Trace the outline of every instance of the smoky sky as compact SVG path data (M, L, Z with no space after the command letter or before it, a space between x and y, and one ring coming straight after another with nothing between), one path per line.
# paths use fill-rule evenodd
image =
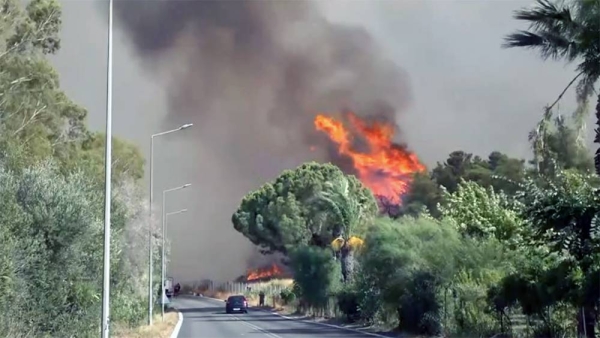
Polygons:
M220 134L208 138L221 144L235 166L244 163L262 167L263 160L254 156L256 152L275 155L274 161L284 153L287 158L304 152L317 135L311 122L317 112L337 113L342 109L351 109L362 115L385 116L389 122L409 103L410 93L406 75L397 65L385 59L378 46L363 28L329 23L309 1L116 1L116 8L121 25L130 37L140 56L154 66L167 71L169 103L167 122L188 120L208 125Z
M371 116L398 123L398 141L405 143L430 165L443 159L450 151L461 149L483 155L496 149L518 156L528 156L527 132L537 120L545 103L552 101L572 76L561 64L541 62L532 52L500 49L503 35L521 27L511 19L512 11L530 3L526 1L251 1L143 1L115 0L116 21L114 63L114 133L136 143L148 154L150 134L191 122L195 127L156 141L155 196L160 211L160 191L189 182L192 188L168 196L167 211L188 208L189 212L169 219L169 234L172 245L170 273L187 280L207 278L234 279L249 265L257 265L263 261L245 238L233 230L230 220L243 195L281 172L308 160L328 161L334 153L312 126L312 118L319 112L336 113L349 109L361 116ZM68 94L88 109L93 129L103 130L106 65L106 1L64 1L63 48L54 60Z
M331 151L331 145L314 129L313 118L319 112L338 114L344 110L353 110L359 115L383 118L392 123L410 101L410 88L406 74L400 67L386 59L368 32L360 27L333 24L324 19L312 2L302 1L116 1L115 8L120 25L130 39L138 55L150 69L158 69L157 78L166 84L168 99L167 114L164 119L164 126L191 122L199 126L187 144L187 153L196 158L198 179L213 180L212 169L227 176L218 180L228 195L203 193L193 203L204 205L215 197L227 200L223 205L214 207L220 215L201 217L221 228L231 226L226 217L231 215L245 192L241 187L253 188L276 175L282 170L312 159L336 162L346 169L352 168ZM208 151L202 154L195 150L196 145L207 145Z

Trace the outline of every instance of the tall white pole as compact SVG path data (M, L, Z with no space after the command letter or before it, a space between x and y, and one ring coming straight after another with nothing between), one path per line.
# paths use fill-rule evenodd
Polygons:
M108 12L108 45L107 68L107 93L106 114L105 169L105 206L104 229L104 244L103 275L102 309L101 338L109 338L110 292L110 251L111 229L111 184L112 150L112 62L113 18L113 0L109 0Z
M182 209L180 210L175 212L171 212L166 214L164 230L164 235L165 241L168 237L167 238L168 227L168 222L169 216L173 215L187 212L187 209ZM164 274L166 277L166 275L168 271L167 266L167 261L165 257L164 262L164 267L163 267L165 272Z
M166 131L151 135L150 164L150 170L149 215L148 236L149 246L149 250L148 254L149 256L148 297L148 325L151 326L153 321L152 317L153 311L153 231L153 215L152 211L153 207L153 184L154 180L153 178L154 172L153 168L154 162L154 138L186 129L193 126L193 124L184 124L178 128Z
M165 265L166 267L165 260L165 231L166 207L166 193L169 192L175 191L189 187L191 184L189 183L182 186L170 189L164 190L162 198L162 236L161 259L161 294L164 293L165 279ZM164 300L164 295L162 300L161 298L161 317L164 322L164 311L165 307Z
M162 233L161 256L161 289L163 293L165 292L164 288L165 288L165 246L165 234L166 204L166 200L165 196L167 191L163 191L162 202ZM161 318L164 322L164 313L165 305L164 299L167 295L162 295L161 306Z
M150 187L149 216L148 234L149 246L149 273L148 280L149 278L148 287L148 325L151 326L152 324L153 300L153 236L152 232L153 218L152 208L153 204L153 169L154 157L153 153L154 147L154 134L151 138L150 166Z

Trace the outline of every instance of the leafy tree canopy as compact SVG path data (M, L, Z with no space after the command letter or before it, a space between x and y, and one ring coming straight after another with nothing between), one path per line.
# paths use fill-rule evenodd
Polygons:
M501 241L509 241L514 245L521 244L521 234L524 224L524 220L519 214L519 207L503 193L496 193L492 187L486 188L474 182L462 181L455 193L444 192L444 204L440 208L443 219L457 227L459 231L469 236L483 238L495 238Z
M274 181L266 184L245 196L242 201L240 206L232 217L234 228L263 249L264 253L276 251L286 253L290 247L305 245L327 246L331 241L342 225L331 221L339 215L317 203L309 203L318 195L333 189L330 182L351 182L347 187L347 194L355 201L369 201L369 197L373 200L372 193L359 182L355 177L344 175L339 168L331 164L320 164L312 162L304 164L293 170L286 170Z

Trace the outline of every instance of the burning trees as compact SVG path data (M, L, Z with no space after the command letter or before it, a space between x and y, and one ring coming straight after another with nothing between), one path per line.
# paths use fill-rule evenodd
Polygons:
M395 135L395 128L393 124L379 121L366 121L351 112L347 112L342 119L336 119L330 116L322 115L317 115L314 121L315 129L325 133L330 140L335 144L338 156L350 160L352 168L345 168L352 174L356 174L360 181L372 191L374 195L387 204L401 205L401 196L408 192L413 174L424 171L425 167L419 160L415 154L407 150L405 146L392 142Z
M271 279L277 278L284 277L288 275L285 270L276 263L272 263L271 265L264 267L256 269L250 269L245 277L245 282L254 282Z
M355 250L361 246L360 228L369 224L379 211L375 195L386 204L401 205L401 196L407 192L414 173L426 170L417 157L403 146L393 142L395 127L391 123L363 120L353 113L346 113L341 121L325 115L316 115L314 125L317 130L326 133L340 163L345 162L350 164L344 170L357 176L345 175L341 169L331 164L307 163L293 170L284 171L274 182L268 183L246 196L232 218L234 228L260 247L263 253L279 252L287 256L290 249L303 246L330 247L341 257L343 281L349 281L352 275Z

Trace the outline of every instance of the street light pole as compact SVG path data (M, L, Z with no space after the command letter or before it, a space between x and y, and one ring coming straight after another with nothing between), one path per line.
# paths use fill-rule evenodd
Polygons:
M111 178L112 156L112 65L113 61L112 56L113 34L113 0L108 0L108 26L107 69L107 92L106 113L105 158L105 215L104 219L103 272L102 306L101 335L102 338L109 338L110 288L110 257L111 213Z
M165 231L164 235L163 235L165 239L167 238L168 224L168 217L172 215L183 213L187 212L189 210L185 209L181 209L181 210L173 212L168 213L166 214L165 227ZM165 263L164 267L165 271L165 275L166 277L167 267L167 262L165 258Z
M171 130L166 131L151 135L150 165L150 184L149 217L148 237L149 245L149 272L148 295L148 325L152 325L153 299L153 250L152 225L153 215L152 211L153 201L153 176L154 154L154 138L160 136L183 130L193 126L193 124L185 124L178 128Z
M168 213L166 214L165 227L165 232L164 237L167 238L168 224L168 218L169 216L181 213L184 213L188 211L187 209L181 209L181 210L173 212Z
M166 207L166 193L170 192L175 191L189 187L192 184L187 184L174 188L165 190L163 191L162 202L162 237L161 260L161 318L164 322L164 311L165 307L164 304L164 300L165 294L164 296L165 274L165 227L166 211L165 213Z

